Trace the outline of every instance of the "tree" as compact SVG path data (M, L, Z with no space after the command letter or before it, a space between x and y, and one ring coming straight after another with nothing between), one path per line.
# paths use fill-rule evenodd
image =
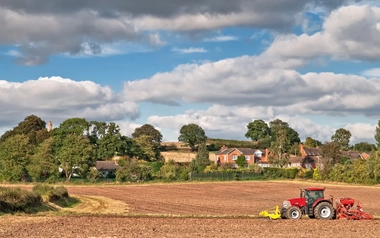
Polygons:
M211 162L209 158L209 151L208 151L205 143L201 143L203 144L200 144L197 153L196 158L192 161L192 165L190 166L192 169L193 170L197 170L198 172L202 172L207 166L211 164Z
M341 162L342 157L339 144L335 142L327 142L321 146L321 155L326 159L333 165L334 165Z
M143 163L139 163L136 159L131 158L127 158L122 168L117 171L116 172L116 180L121 182L124 181L135 181L139 180L143 181L151 178L153 173L153 169L150 166Z
M377 123L374 139L375 137L376 142L376 146L379 150L380 146L380 120L378 120L378 125Z
M351 135L350 131L347 130L343 128L337 129L334 135L332 135L331 140L339 145L341 150L348 150L349 146L349 142L350 142Z
M89 135L89 123L83 118L71 118L62 122L57 128L53 129L50 133L51 135L54 139L53 149L53 153L55 156L63 145L63 142L68 135L75 135L83 137L88 137L90 140Z
M33 148L29 142L29 137L26 135L22 135L16 134L16 135L9 137L4 141L0 145L0 175L3 180L8 181L17 181L24 180L27 174L27 170L26 168L29 163L29 160L32 153Z
M147 161L156 161L161 159L159 148L156 143L154 143L151 136L146 135L142 135L138 137L133 139L134 144L135 146L134 150L134 154L140 159Z
M321 142L310 137L306 137L305 141L304 146L308 148L314 148L321 145L323 144Z
M90 133L93 141L95 141L95 145L97 158L101 159L110 158L114 157L116 155L120 155L120 156L124 155L123 148L124 143L122 135L121 135L119 126L112 122L107 124L107 123L102 124L101 130L97 130L96 134L93 131Z
M293 144L296 143L300 143L299 133L289 126L287 122L284 122L279 119L277 119L270 122L271 137L271 141L275 146L279 146L280 144L283 146L282 148L284 152L288 152ZM277 142L278 137L280 132L282 137L281 142ZM284 143L285 141L284 136L286 136L286 143ZM270 147L273 147L272 143Z
M246 132L245 136L246 138L250 138L253 141L258 141L266 138L269 137L270 133L270 129L268 125L262 120L254 120L254 121L249 123L247 126L248 131Z
M46 128L46 122L42 120L38 116L34 115L29 115L21 122L15 127L11 130L6 132L1 136L0 141L0 142L4 141L8 138L15 135L27 135L29 139L29 143L33 145L36 145L41 142L46 138L48 137L48 134Z
M94 165L95 161L93 155L93 149L88 138L87 138L82 135L68 134L62 142L62 146L58 152L57 157L61 167L65 173L66 181L70 180L74 172L78 172L83 175L84 175L89 171L90 167Z
M288 128L289 126L287 122L283 122L283 121L279 119L275 119L275 120L269 122L270 130L270 134L272 141L275 141L276 139L276 135L279 130L284 128Z
M323 178L327 178L334 165L341 163L342 158L340 150L340 146L338 143L334 142L327 142L321 146L321 153L323 158L322 163L323 161Z
M34 181L38 180L42 178L47 178L52 175L58 172L58 168L59 164L57 164L55 160L54 161L52 146L53 148L53 138L48 138L37 147L35 152L31 157L30 163L27 167L28 172L31 177Z
M180 131L180 135L178 138L179 141L183 142L190 147L192 151L196 151L196 146L202 143L206 143L207 138L203 129L199 126L195 124L189 124L181 127Z
M357 143L353 146L353 150L361 152L368 152L374 150L375 150L375 145L373 144L371 144L367 142L360 142L358 143Z
M294 143L291 147L290 151L288 152L291 154L295 155L299 155L300 153L300 147L299 143Z
M288 132L287 128L282 128L278 130L276 134L276 140L271 142L271 148L272 154L270 157L270 163L278 166L282 167L289 163L288 159L284 154L290 146L290 142L288 136Z
M144 125L140 127L135 129L134 133L132 135L133 140L136 146L134 149L135 149L135 153L138 157L147 161L156 161L161 159L160 148L160 144L162 140L162 134L150 124L144 124Z
M152 125L148 124L144 124L143 126L136 128L133 134L132 135L133 138L137 138L143 135L148 136L150 136L153 142L159 145L161 143L162 139L163 136L162 136L161 132L154 128Z
M373 179L378 183L380 182L380 150L379 150L375 152L374 151L372 152L370 157L369 157L367 165L367 169L369 177Z
M245 168L247 164L247 163L246 159L244 155L239 155L241 156L238 156L236 161L235 162L238 166L240 168Z

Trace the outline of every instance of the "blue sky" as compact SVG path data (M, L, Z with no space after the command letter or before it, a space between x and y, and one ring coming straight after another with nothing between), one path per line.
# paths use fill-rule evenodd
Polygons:
M81 1L75 2L31 0L27 2L19 0L0 1L0 25L5 26L0 29L0 107L2 114L0 121L0 133L13 127L29 114L35 114L57 126L64 120L73 117L83 117L89 120L114 121L120 126L124 134L130 135L136 127L149 123L161 131L166 141L176 141L180 127L191 122L201 126L209 137L232 139L244 139L247 124L256 119L271 120L279 118L287 122L299 133L302 140L309 136L322 141L327 141L337 128L347 128L352 134L351 143L366 141L373 143L374 130L380 117L380 64L380 5L377 1L313 0L265 0L218 0L176 1L158 0L153 2L121 0Z

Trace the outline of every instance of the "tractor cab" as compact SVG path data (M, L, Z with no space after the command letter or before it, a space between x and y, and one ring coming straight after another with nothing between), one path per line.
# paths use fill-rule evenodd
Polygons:
M309 188L305 189L301 189L301 193L300 196L301 198L305 198L305 203L306 201L307 206L313 206L313 204L317 201L321 199L324 199L324 192L325 188Z
M325 188L317 188L311 187L313 188L300 189L300 197L296 198L292 198L284 201L283 203L283 207L281 210L281 217L283 218L296 219L300 219L303 214L307 215L311 218L326 219L332 219L334 215L334 209L332 203L333 198L327 199L324 196L324 192Z

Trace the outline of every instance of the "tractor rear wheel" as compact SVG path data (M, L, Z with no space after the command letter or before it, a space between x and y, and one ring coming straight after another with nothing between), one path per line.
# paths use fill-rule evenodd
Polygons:
M320 202L314 209L314 214L317 219L320 219L329 220L333 219L334 215L334 209L331 203L327 202Z
M300 208L296 206L291 206L291 207L287 209L286 216L289 219L293 219L293 220L297 219L301 219L302 213Z

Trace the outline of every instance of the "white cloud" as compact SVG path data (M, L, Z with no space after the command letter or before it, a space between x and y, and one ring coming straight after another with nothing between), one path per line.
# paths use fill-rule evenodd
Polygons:
M218 42L233 41L237 41L238 39L238 37L234 36L224 35L220 35L222 36L217 36L212 38L208 38L204 39L204 41L209 42Z
M177 52L181 54L185 54L198 53L205 53L208 51L206 50L202 47L197 47L183 48L179 48L176 47L172 48L173 53L174 52Z
M124 92L129 100L138 101L146 101L174 105L182 101L190 103L198 102L224 105L229 106L252 106L257 105L274 107L278 111L298 113L342 115L347 114L363 114L369 116L378 116L380 96L377 92L380 90L380 78L374 78L368 79L362 76L330 73L309 73L302 75L294 70L277 68L275 62L267 63L260 57L252 57L244 56L242 57L234 58L200 64L194 64L180 65L170 72L158 73L150 78L125 83Z
M9 50L3 54L14 57L20 57L23 55L17 50Z
M273 43L265 53L270 57L276 57L282 59L296 58L309 59L324 56L331 56L335 59L345 59L380 60L380 8L366 5L359 6L355 5L350 5L338 9L332 12L326 19L323 25L323 30L312 35L303 34L299 36L293 35L281 35L277 36Z
M119 126L121 134L130 137L132 137L132 135L136 128L143 126L140 124L132 123L128 121L115 121L115 123Z
M337 127L327 126L320 125L309 119L301 116L297 116L278 114L271 109L263 107L229 107L218 105L214 105L206 110L192 110L185 113L169 116L153 116L149 117L147 123L167 129L170 133L164 135L168 141L176 141L178 137L180 128L184 125L194 123L203 128L208 136L214 138L221 138L238 139L242 140L246 139L244 136L247 131L246 125L250 122L257 119L262 119L268 123L275 119L280 119L289 123L290 126L298 132L302 141L309 136L322 142L330 141ZM349 124L343 127L352 133L351 145L363 141L367 141L373 144L373 138L375 126L369 124L361 123ZM334 116L328 119L334 121Z
M375 77L380 78L380 68L374 68L366 70L361 73L363 76L370 77Z
M157 45L159 46L166 45L166 42L162 41L160 35L161 34L156 33L154 34L150 34L149 36L149 40L152 45Z
M180 128L184 125L191 123L195 123L204 129L207 136L214 138L218 138L246 140L245 135L248 123L257 119L261 119L268 123L275 119L280 119L285 122L288 122L290 126L298 132L302 142L309 136L322 142L331 141L331 136L341 127L321 125L305 117L299 116L280 114L271 108L259 107L229 107L215 104L206 110L191 110L181 114L166 116L150 116L146 122L164 129L169 133L164 135L167 141L177 141ZM353 144L364 141L374 143L373 137L375 130L375 126L364 123L348 123L344 128L350 131L352 135L350 144ZM335 121L339 121L339 118L331 117L325 120Z
M352 135L350 143L353 144L364 141L372 143L374 143L374 138L376 126L368 124L362 123L355 123L351 124L347 124L344 128L350 131Z
M22 83L16 82L9 82L4 80L0 80L0 108L2 115L0 121L0 125L5 126L12 126L15 122L20 121L30 114L35 114L46 120L52 120L55 124L71 117L83 117L87 119L102 120L100 121L119 120L125 118L136 118L139 114L139 110L137 104L132 102L123 100L114 92L109 87L100 85L90 81L81 81L79 82L59 77L42 77L36 80L30 80Z

